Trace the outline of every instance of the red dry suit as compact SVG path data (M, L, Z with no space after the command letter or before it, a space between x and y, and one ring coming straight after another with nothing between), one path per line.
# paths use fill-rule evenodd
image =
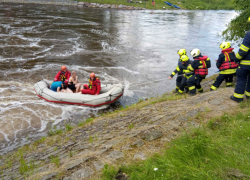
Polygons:
M87 94L96 95L94 94L98 95L99 95L99 94L101 90L101 83L99 79L100 78L95 77L97 78L94 78L94 80L89 79L89 85L85 84L84 87L87 88L82 90L82 94Z
M69 80L69 79L71 75L71 73L67 70L66 72L60 71L57 73L54 79L54 81L62 81L66 83L67 85Z

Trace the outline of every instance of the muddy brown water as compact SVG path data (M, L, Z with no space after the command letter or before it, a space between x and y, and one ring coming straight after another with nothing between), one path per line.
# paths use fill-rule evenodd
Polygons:
M217 35L226 28L226 24L237 14L233 11L154 11L153 15L150 11L126 11L120 10L86 9L71 7L40 5L16 4L0 4L0 71L1 75L0 84L0 152L3 153L45 135L47 130L53 125L59 125L65 123L71 123L76 124L90 116L97 115L102 108L94 108L49 103L37 97L34 91L34 83L42 79L52 81L61 65L66 65L70 71L76 71L81 82L86 82L90 72L95 72L101 80L102 84L119 82L125 84L125 92L123 98L118 101L124 106L134 103L140 98L145 98L155 96L171 90L175 87L175 80L167 80L168 76L176 66L178 57L176 53L179 48L187 48L188 52L193 48L199 48L214 61L220 52L219 45L222 39ZM148 82L163 78L167 78L159 83L155 83L143 86L134 86L135 84ZM210 75L218 71L213 62L213 67L209 70ZM107 110L112 111L112 107Z

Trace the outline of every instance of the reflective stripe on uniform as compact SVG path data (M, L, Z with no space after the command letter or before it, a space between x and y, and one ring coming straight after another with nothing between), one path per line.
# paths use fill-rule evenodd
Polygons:
M245 91L246 96L250 96L250 92Z
M199 91L203 91L203 90L202 86L200 89L196 89Z
M188 68L190 71L194 71L193 67L190 65L189 64Z
M250 60L241 60L240 63L242 65L250 65Z
M246 52L250 51L248 50L250 49L246 46L242 44L241 43L240 49Z
M179 89L178 85L177 87L176 85L176 89Z
M174 72L173 71L171 75L173 75L173 76L177 73Z
M227 69L219 72L221 73L219 74L232 74L236 73L236 69Z
M184 76L188 79L192 77L192 75L188 76L186 75Z
M237 53L236 56L237 59L242 59L243 57L238 54L240 53Z
M195 89L195 86L191 86L190 88L189 86L189 90L191 90Z
M188 70L183 70L184 73L189 73L193 71L191 71L187 69Z
M230 83L226 83L226 85L230 86L234 84L231 82Z
M177 71L180 71L180 69L178 65L176 68Z
M185 92L179 89L179 91L178 92L182 94Z
M211 89L216 90L217 90L217 87L213 86L211 86Z
M244 94L240 94L234 93L234 97L239 98L243 98Z

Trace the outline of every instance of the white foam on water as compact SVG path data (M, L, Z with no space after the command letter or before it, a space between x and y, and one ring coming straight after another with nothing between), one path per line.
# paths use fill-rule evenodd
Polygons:
M36 96L36 95L33 89L33 84L13 81L0 81L0 132L3 136L4 140L9 142L5 148L0 150L0 152L4 152L12 149L16 147L16 145L20 145L20 138L22 138L21 144L24 144L29 142L26 138L19 135L21 131L33 129L38 133L43 133L47 126L49 122L52 122L52 125L56 125L62 121L67 120L73 120L76 114L83 117L91 113L97 116L97 112L102 109L107 108L107 106L99 107L94 109L89 107L70 105L65 105L53 103L50 103ZM43 66L41 65L36 65L38 66L32 70L39 69ZM28 70L20 69L20 70L25 72ZM16 142L19 137L18 143ZM36 124L38 125L36 128Z
M133 74L141 74L137 71L134 71L129 69L125 67L120 66L114 67L92 67L88 66L90 67L84 67L84 69L94 69L92 68L96 69L94 68L99 69L108 69L123 70Z
M102 48L103 48L102 52L116 52L117 50L117 48L115 47L110 46L106 41L102 41L101 44Z
M124 95L123 93L124 96L133 97L134 96L134 92L129 90L129 87L131 83L125 79L124 82L125 87L124 88Z
M41 121L41 128L36 132L43 132L47 127L48 121Z
M112 37L111 36L110 34L103 31L104 30L91 29L91 32L96 34L108 37Z

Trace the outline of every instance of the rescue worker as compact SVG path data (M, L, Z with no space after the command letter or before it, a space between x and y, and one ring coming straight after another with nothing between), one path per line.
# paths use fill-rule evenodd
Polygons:
M216 60L216 65L220 72L219 76L218 76L213 84L210 89L212 91L217 89L225 79L226 83L226 87L232 87L233 83L233 76L235 75L237 67L238 67L238 63L235 62L235 54L233 51L234 48L231 48L231 46L230 42L225 42L221 43L220 47L222 50L220 55L219 56L218 60Z
M183 74L183 73L184 72L180 71L179 66L181 66L181 62L179 57L178 63L176 68L172 73L173 77L178 71L178 75L176 79L176 88L175 93L178 93L179 88L182 80L182 76L179 76ZM186 55L186 50L184 49L179 49L177 52L177 53L179 56L180 58L182 55ZM170 76L169 79L171 79Z
M192 71L188 70L188 67L191 63L192 62L187 55L182 55L180 58L181 64L180 62L176 69L178 73L180 71L184 73L180 75L178 75L182 77L181 80L180 86L179 87L178 94L183 94L184 92L185 87L187 90L186 92L188 92L188 88L186 81L187 81L187 80L193 73ZM169 77L169 79L172 79L176 73L172 73Z
M250 96L250 63L250 31L248 31L245 35L245 36L237 54L236 55L236 62L239 62L239 66L236 71L237 81L234 93L234 95L230 97L233 100L237 102L239 102L243 101L244 93L249 100ZM250 16L248 19L248 23L250 23Z
M101 83L99 79L99 78L96 77L94 73L90 73L89 85L85 84L84 85L84 89L81 89L81 93L84 94L99 95L99 94L101 90Z
M201 94L203 91L203 89L200 84L203 79L205 79L205 78L208 73L208 68L212 67L211 66L211 63L209 58L206 56L202 56L199 49L192 49L190 53L194 60L188 67L188 68L190 71L194 71L194 75L193 75L187 80L187 84L189 88L189 91L190 95L195 95L196 93L196 88Z
M54 79L54 81L60 81L65 82L66 86L67 85L70 77L71 77L71 73L68 71L66 66L61 66L61 71L59 71L56 75Z

